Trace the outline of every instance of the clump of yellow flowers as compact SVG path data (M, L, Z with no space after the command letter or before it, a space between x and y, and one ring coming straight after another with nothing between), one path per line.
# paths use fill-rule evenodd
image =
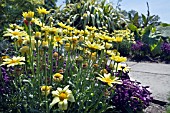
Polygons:
M36 18L35 13L31 11L25 12L22 14L27 23L25 23L25 27L12 27L8 29L4 33L3 37L10 37L18 53L17 58L16 56L9 58L4 58L0 66L15 67L20 66L21 70L22 68L21 78L16 78L14 82L19 91L18 98L20 99L16 102L21 102L22 104L21 98L27 98L28 103L33 102L28 107L36 108L40 111L45 110L45 112L60 112L67 109L67 112L90 112L97 111L99 106L106 110L108 106L107 101L110 96L104 96L105 92L111 87L114 89L117 84L122 84L121 78L116 76L117 71L122 71L120 66L122 62L126 62L127 58L120 55L118 51L119 44L124 40L130 40L129 34L131 34L128 29L124 30L116 30L109 34L93 26L88 26L83 30L78 29L74 27L65 24L61 22L55 23L60 27L53 26L54 23L51 21L46 23L45 17L53 18L49 16L51 12L42 7L36 9L40 18ZM20 87L23 80L32 85L31 86L23 84L22 88ZM123 68L123 72L129 71L126 65ZM107 70L106 66L110 67L111 71Z

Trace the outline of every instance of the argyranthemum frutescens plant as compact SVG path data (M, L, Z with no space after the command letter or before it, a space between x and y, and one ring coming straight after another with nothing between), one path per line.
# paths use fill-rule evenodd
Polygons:
M86 26L86 30L80 30L62 23L58 23L58 27L53 26L52 21L47 22L45 21L46 17L50 12L43 8L39 7L37 10L39 18L35 18L34 12L23 12L24 20L24 27L14 27L4 32L4 38L10 38L17 52L16 56L3 56L1 60L1 88L2 100L5 100L2 109L7 112L11 111L15 112L67 112L71 113L78 112L80 113L85 112L109 112L108 109L112 109L113 113L116 106L110 103L114 96L116 89L116 84L121 86L124 82L121 78L125 78L129 79L127 73L129 69L126 65L122 65L121 62L126 62L127 58L119 55L121 54L117 50L119 45L127 35L110 35L105 31L100 30L93 27ZM112 45L116 45L114 49Z

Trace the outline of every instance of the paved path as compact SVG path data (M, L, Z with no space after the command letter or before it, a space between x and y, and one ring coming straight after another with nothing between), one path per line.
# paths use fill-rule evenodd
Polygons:
M170 95L170 64L166 64L152 63L143 63L131 62L127 62L127 64L131 67L130 76L132 80L136 80L140 82L144 86L150 86L150 89L149 89L152 93L153 98L158 100L168 102L167 97L168 99L168 95Z

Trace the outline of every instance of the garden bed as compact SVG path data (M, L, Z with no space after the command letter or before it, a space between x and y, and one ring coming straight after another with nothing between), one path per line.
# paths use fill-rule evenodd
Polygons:
M154 28L146 22L146 17L142 15L145 26L135 26L133 23L126 24L124 16L115 11L112 5L108 3L104 0L100 2L101 6L97 5L100 3L88 0L87 5L84 1L82 2L68 5L62 10L47 9L40 7L33 9L35 12L30 11L22 13L23 18L18 21L19 24L10 24L9 27L4 30L0 46L0 112L19 112L23 113L28 112L46 113L57 112L69 113L98 112L104 112L111 113L115 112L124 113L136 113L144 110L147 113L151 113L158 110L162 113L165 108L153 103L154 103L151 93L148 89L150 86L143 86L140 82L131 80L129 74L129 68L126 63L127 59L124 55L133 55L128 59L140 62L151 62L164 63L164 57L168 62L169 48L168 50L169 44L165 44L161 49L162 37L154 37L151 31ZM161 53L165 52L163 57L159 57ZM121 44L127 45L124 49ZM135 14L137 18L139 14ZM141 27L141 29L136 28Z

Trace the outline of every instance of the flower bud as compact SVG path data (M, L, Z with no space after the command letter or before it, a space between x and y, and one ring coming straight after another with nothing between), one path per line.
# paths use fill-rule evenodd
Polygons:
M22 46L24 47L20 48L19 52L21 52L21 54L24 54L22 55L27 54L29 53L29 47L27 46Z
M53 80L57 82L59 82L63 80L63 75L59 73L57 73L53 75Z
M44 49L48 49L48 42L47 41L43 41L42 44L42 48Z
M87 68L88 67L88 63L84 63L83 66L83 68Z
M54 52L53 55L54 58L58 58L58 53L56 52Z
M62 69L58 70L58 72L59 73L63 74L65 72L63 71L65 70Z
M35 40L39 40L41 37L41 32L36 32L35 35Z
M107 75L108 71L105 69L103 69L99 72L102 74L106 73Z

